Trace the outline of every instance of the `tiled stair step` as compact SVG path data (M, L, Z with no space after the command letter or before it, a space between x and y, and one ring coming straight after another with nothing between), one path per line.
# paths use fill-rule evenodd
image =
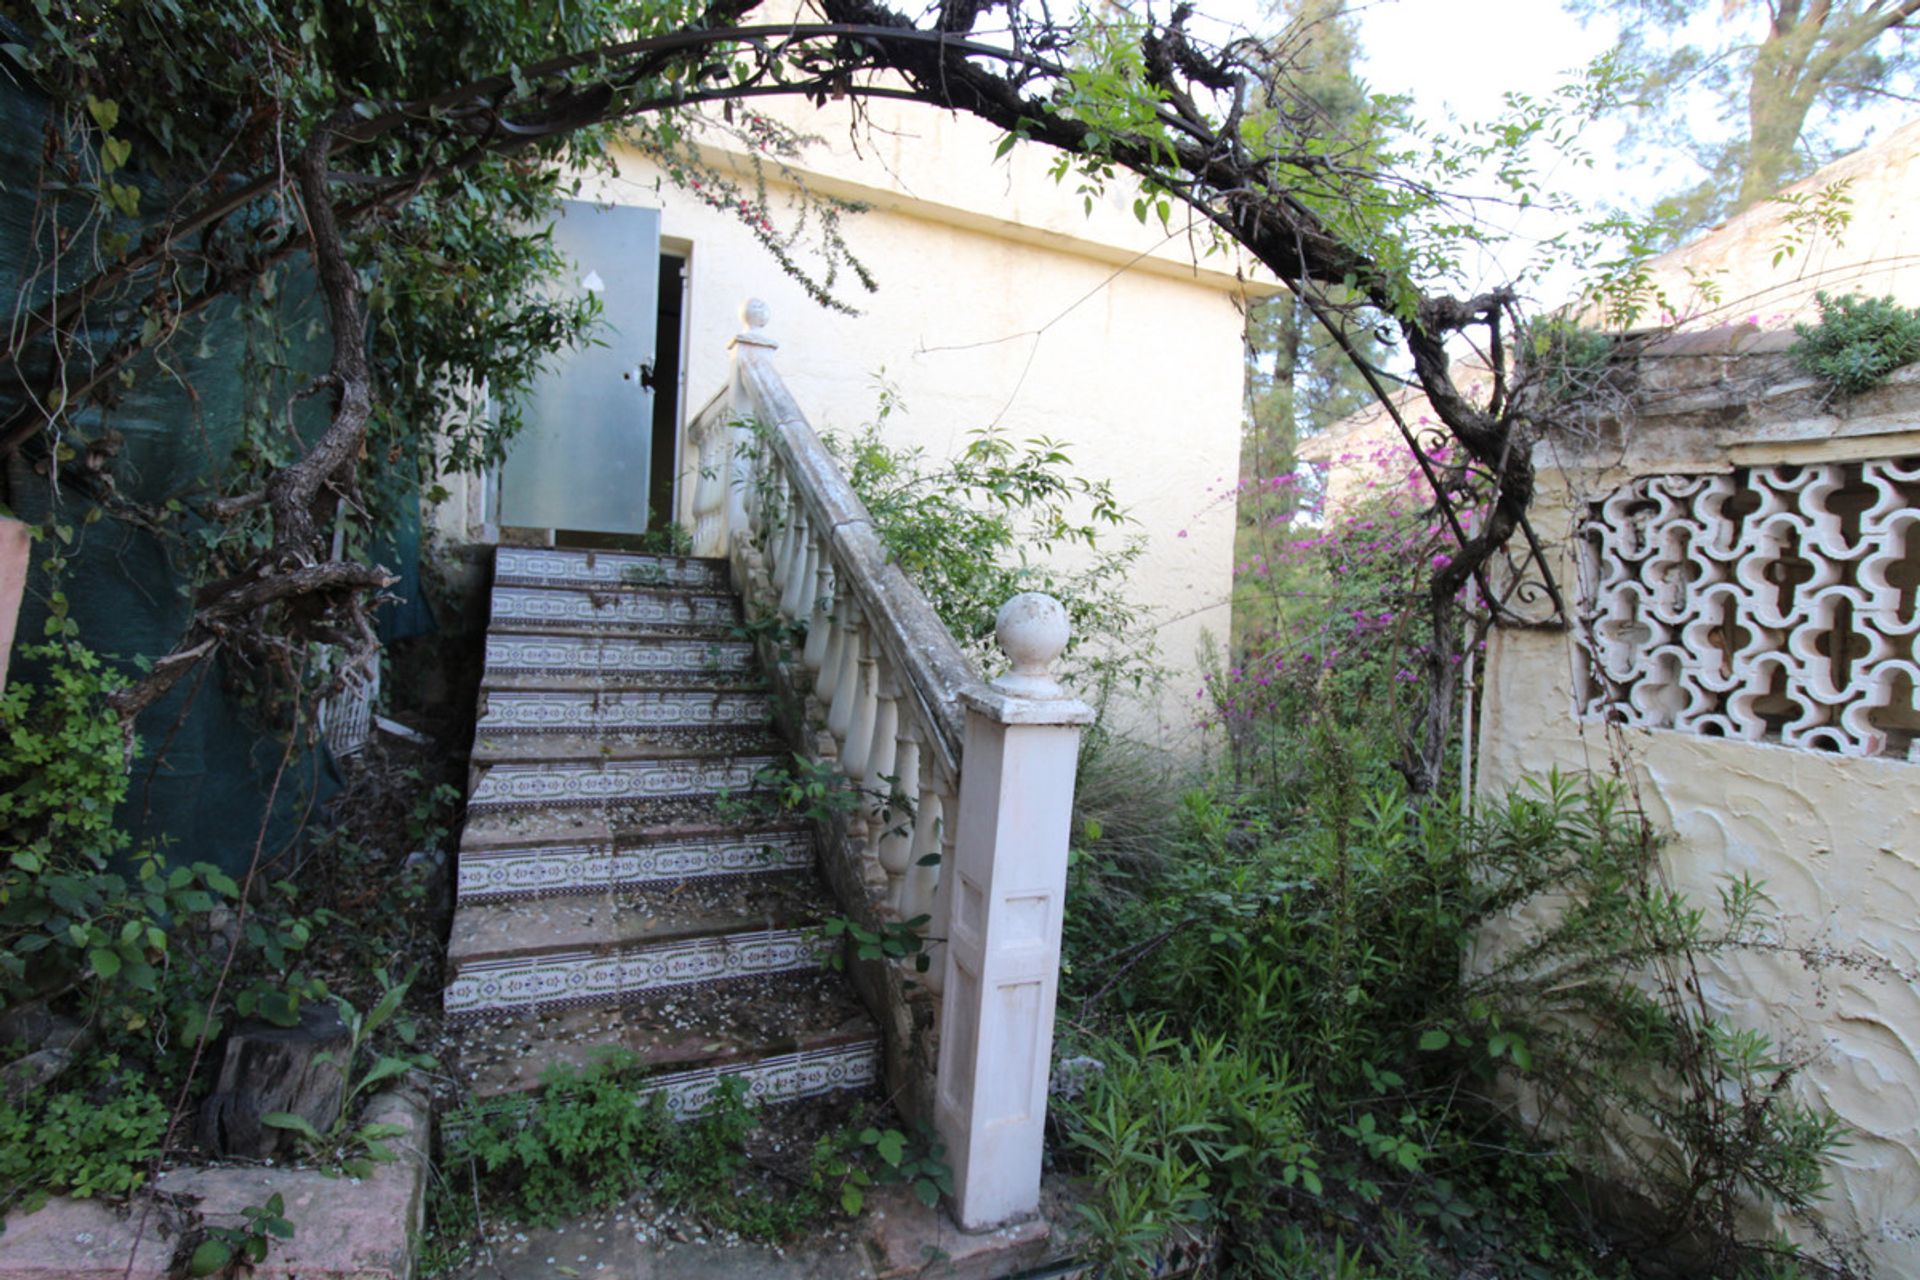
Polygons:
M455 1029L458 1059L476 1095L485 1098L537 1089L548 1066L558 1063L582 1069L612 1048L627 1050L643 1066L665 1073L648 1081L654 1087L698 1087L702 1098L722 1074L747 1074L757 1095L771 1102L872 1086L879 1078L879 1042L876 1028L841 974L815 970L768 978L744 979L692 992L669 991L627 1003L553 1010L467 1024Z
M720 559L607 551L502 546L496 550L494 576L495 584L527 586L568 586L607 589L675 587L717 592L730 590L727 561Z
M775 933L810 926L834 912L831 898L816 878L773 876L723 883L688 881L669 892L572 895L493 905L463 905L453 923L448 949L451 977L460 978L469 966L500 959L616 953L666 942L707 939L746 933Z
M612 590L496 585L491 594L490 628L519 631L552 629L581 630L679 628L723 636L740 623L740 606L732 594L650 589Z
M483 766L468 803L469 813L510 808L547 808L582 805L618 805L682 799L711 799L723 792L745 792L753 787L757 773L783 758L772 755L693 754L682 757L652 756L641 759L557 760L523 763L496 763Z
M701 987L733 980L821 968L833 944L810 928L761 929L602 949L545 952L470 959L458 964L443 993L444 1010L449 1021L464 1021L526 1011L622 1003L668 990Z
M601 730L642 731L657 729L764 728L770 723L771 703L766 692L723 689L631 690L499 689L483 691L477 733L588 733Z
M528 633L494 631L486 637L484 683L497 685L510 678L530 676L565 676L585 679L632 678L689 673L729 679L743 678L754 669L752 642L742 639L616 633L612 632Z
M735 728L668 727L639 730L592 729L582 732L525 733L484 731L476 734L471 760L476 767L497 764L640 762L659 759L714 758L735 755L788 757L787 747L766 726Z
M603 827L597 838L568 840L564 834L548 844L526 840L490 846L469 834L459 854L457 892L460 905L571 894L666 890L694 881L720 881L752 876L786 876L811 870L814 865L812 838L803 827L787 826L674 829L660 835L617 838Z

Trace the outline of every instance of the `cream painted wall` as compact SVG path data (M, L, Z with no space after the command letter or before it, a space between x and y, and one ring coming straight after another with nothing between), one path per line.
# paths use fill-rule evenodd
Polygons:
M1920 765L1708 738L1682 731L1616 730L1574 715L1577 652L1568 633L1496 630L1488 654L1478 745L1479 789L1493 795L1554 768L1608 775L1618 760L1631 771L1652 822L1675 835L1662 856L1674 885L1703 905L1713 904L1725 879L1745 872L1766 883L1781 940L1820 954L1870 956L1877 964L1863 967L1837 959L1809 967L1796 955L1743 953L1712 959L1704 968L1708 999L1736 1022L1761 1027L1815 1060L1794 1087L1830 1107L1855 1130L1852 1145L1838 1157L1822 1218L1844 1239L1856 1241L1882 1277L1920 1276L1920 991L1912 979L1920 967ZM1556 467L1541 448L1541 493L1533 508L1540 531L1555 551L1560 582L1575 582L1566 536L1579 511L1630 479L1647 474L1725 470L1740 464L1911 454L1920 448L1920 376L1858 404L1859 414L1843 419L1806 411L1814 399L1802 381L1748 401L1745 418L1733 421L1704 403L1670 418L1648 416L1630 425L1611 453L1558 450Z

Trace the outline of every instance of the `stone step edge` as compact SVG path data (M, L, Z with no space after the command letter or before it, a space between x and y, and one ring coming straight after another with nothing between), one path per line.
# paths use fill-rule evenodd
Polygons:
M562 620L548 623L536 620L524 625L518 620L507 620L505 625L490 628L486 635L506 638L519 637L544 639L559 637L599 640L606 638L606 630L602 626ZM623 624L626 639L673 641L694 639L713 640L712 636L704 634L689 634L689 626L704 631L722 624L638 624ZM718 642L749 648L753 641L743 636L725 634ZM730 631L734 624L727 624L725 629Z
M679 726L621 733L606 729L510 729L490 726L476 732L468 761L473 768L526 768L538 766L627 766L629 770L653 764L754 761L756 769L766 767L766 761L785 761L789 756L784 743L760 726ZM529 740L547 742L537 754L499 754L496 746L526 746ZM730 787L735 791L753 786L751 773L745 781ZM700 738L718 738L735 734L735 740L701 743ZM688 794L713 794L704 788Z
M733 595L731 585L723 574L715 579L694 579L674 580L666 577L656 581L641 581L634 579L608 580L589 577L572 577L515 572L501 573L496 571L492 585L519 588L573 590L600 592L681 592L712 595Z
M456 1025L547 1010L624 1003L668 990L710 986L736 979L823 969L827 954L839 944L810 929L783 929L717 935L624 947L604 952L586 950L468 961L450 976L443 989L443 1008L447 1022Z
M635 690L591 689L483 688L480 695L476 733L572 733L610 730L640 733L685 730L749 732L772 727L773 696L770 690L698 687ZM543 715L561 717L556 720L539 719Z
M478 905L612 891L641 893L690 881L717 883L810 871L814 865L814 848L808 832L785 830L775 839L736 838L728 841L705 838L654 841L637 846L574 843L462 851L456 866L456 902Z
M468 814L645 804L657 802L714 799L724 793L750 791L757 773L778 763L782 757L765 753L745 754L729 753L714 755L683 755L597 762L601 767L588 768L594 761L580 759L478 762L474 765L484 773L470 793L467 808ZM556 764L562 773L577 765L576 777L639 772L647 766L670 761L711 763L727 772L728 781L691 780L687 785L650 793L620 794L535 795L484 797L478 793L497 775L534 777L555 772Z
M612 560L629 559L648 560L692 566L725 573L730 562L724 557L699 556L688 553L650 551L608 547L593 547L558 545L529 545L514 543L501 543L496 551L504 551L512 555L538 556L549 555L597 559L605 557Z
M804 820L763 818L726 821L715 816L713 821L680 820L646 825L591 828L586 831L558 832L548 836L521 836L511 832L487 833L482 826L477 837L472 823L463 832L460 853L486 857L493 853L566 847L608 847L619 850L662 844L676 844L698 839L748 839L756 837L803 836L811 834L813 828Z
M623 695L630 693L755 693L769 697L775 690L767 680L739 670L712 672L689 666L650 666L588 672L574 666L509 666L487 669L479 678L482 697L496 693L608 693ZM511 679L511 685L496 684L497 679Z
M775 1105L823 1096L830 1093L878 1087L882 1078L883 1044L878 1034L850 1038L834 1037L798 1050L761 1056L731 1055L715 1059L711 1064L648 1075L636 1082L635 1105L645 1105L658 1091L667 1091L667 1113L675 1119L689 1119L703 1113L725 1076L738 1076L748 1080L747 1101L753 1105ZM538 1084L527 1090L511 1090L482 1098L462 1118L449 1117L445 1123L444 1136L456 1136L464 1129L463 1118L488 1116L519 1105L521 1099L542 1097ZM811 1068L816 1072L812 1088L804 1075Z
M568 921L565 930L573 935L570 941L551 940L563 927L551 924L549 934L529 938L519 924L516 903L467 903L468 929L456 918L448 944L447 965L449 980L456 980L472 968L497 962L583 956L613 957L691 942L744 938L756 934L810 934L838 909L823 887L802 881L782 880L769 885L769 889L800 890L797 901L782 901L758 912L740 912L734 903L719 904L705 916L660 924L658 916L647 913L653 924L639 926L641 932L623 932L623 912L611 901L603 912L596 903L577 901L586 895L551 895L563 908L591 911L586 921ZM467 937L473 927L503 928L507 934L481 949ZM652 894L613 895L620 904L644 913Z

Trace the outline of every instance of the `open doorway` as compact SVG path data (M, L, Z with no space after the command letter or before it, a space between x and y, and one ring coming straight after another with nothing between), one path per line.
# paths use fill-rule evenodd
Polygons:
M664 246L658 261L658 305L653 379L653 412L647 530L650 534L665 530L675 519L677 508L676 485L680 471L679 448L685 386L684 354L688 257L684 249Z
M686 242L662 243L659 210L565 202L553 226L554 241L569 263L554 287L596 295L603 318L590 343L564 355L538 377L524 409L526 420L499 471L497 518L502 542L617 547L664 532L674 520L683 399L688 250Z

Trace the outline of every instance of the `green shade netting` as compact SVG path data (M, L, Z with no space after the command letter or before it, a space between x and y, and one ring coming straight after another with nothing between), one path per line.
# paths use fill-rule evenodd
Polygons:
M162 842L176 861L212 861L236 873L247 865L260 834L271 783L285 752L285 739L264 730L242 705L224 664L217 660L188 677L137 723L142 746L120 820L137 840ZM210 493L240 438L247 338L236 303L218 302L167 347L164 364L146 359L112 408L81 418L81 433L93 440L111 429L123 440L113 473L123 494L149 508ZM182 635L191 614L191 583L184 549L111 517L83 524L90 503L68 497L15 456L7 465L7 494L15 515L37 526L55 521L72 529L70 561L61 582L82 641L135 676L134 657L164 655ZM0 58L0 288L11 312L30 273L29 301L48 297L43 256L32 251L35 191L47 101L21 83L17 69ZM410 476L397 480L410 500L389 504L405 517L374 544L374 558L402 577L391 592L400 599L376 613L381 638L387 642L430 631L434 624L420 592L418 480ZM293 753L267 825L266 853L282 848L338 780L324 751L301 748ZM329 344L311 285L297 279L279 292L280 325L293 341L285 356L295 373L325 369ZM30 645L43 635L50 585L36 563L15 645ZM310 441L325 425L325 397L314 397L295 409L294 429ZM16 655L12 679L34 680L37 665ZM18 403L12 392L0 391L0 415L11 415ZM107 346L113 335L95 330L95 345Z

